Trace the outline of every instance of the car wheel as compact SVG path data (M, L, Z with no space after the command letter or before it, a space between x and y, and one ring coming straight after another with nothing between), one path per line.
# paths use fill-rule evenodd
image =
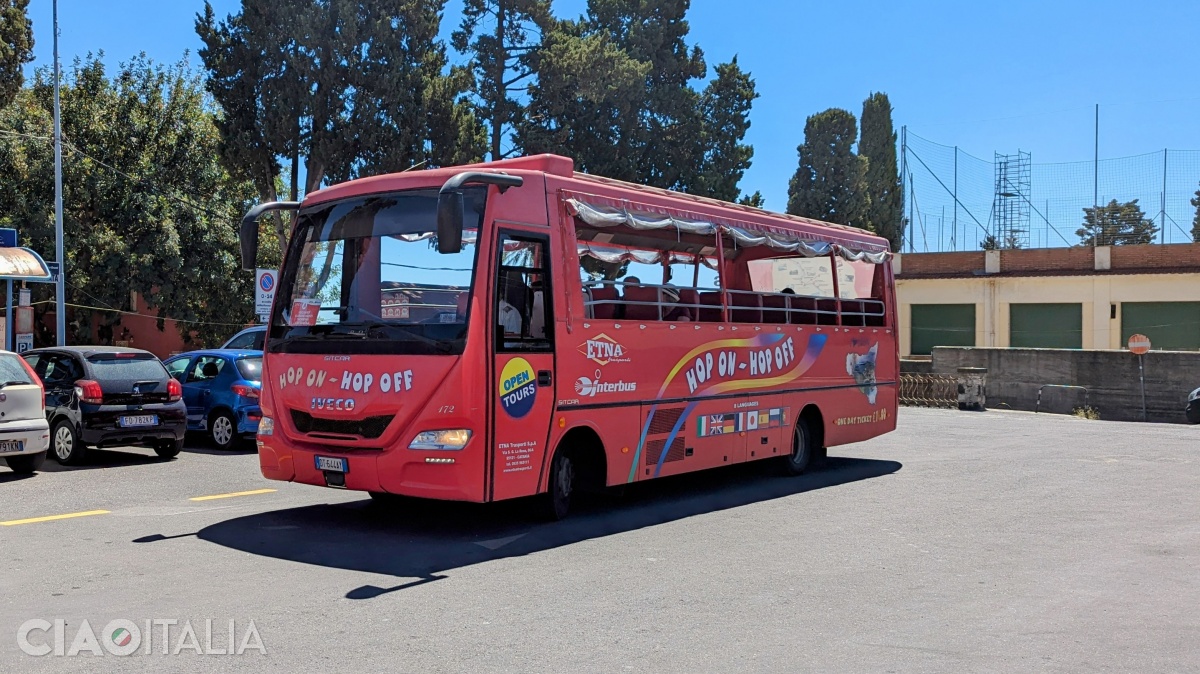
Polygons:
M44 462L47 454L46 450L35 454L29 454L18 456L12 456L7 458L7 462L10 469L14 472L20 474L31 474L39 470Z
M86 449L80 439L73 423L67 419L60 419L54 426L51 435L51 447L58 462L64 465L76 465L83 461Z
M227 411L217 411L209 419L209 436L212 443L217 449L228 450L233 448L238 438L236 421Z
M785 458L783 464L785 472L789 475L799 475L805 472L813 458L812 439L807 423L804 419L799 419L797 423L794 435L792 452Z
M171 459L175 457L182 451L184 444L184 439L177 440L173 439L158 443L153 449L157 455L164 459Z
M576 476L574 462L565 452L559 451L555 455L551 465L549 484L547 492L538 496L538 515L543 519L551 521L557 521L566 517L570 508L571 497L576 485Z

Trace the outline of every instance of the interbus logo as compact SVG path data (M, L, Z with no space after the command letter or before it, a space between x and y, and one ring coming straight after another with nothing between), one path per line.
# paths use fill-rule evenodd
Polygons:
M626 354L624 347L615 340L605 334L600 334L595 337L587 340L579 346L579 351L589 359L601 365L605 365L611 362L630 362L631 360Z
M637 391L637 383L623 381L607 382L601 381L601 373L596 371L595 378L581 377L576 381L575 388L576 393L582 397L593 397L598 394L633 392Z

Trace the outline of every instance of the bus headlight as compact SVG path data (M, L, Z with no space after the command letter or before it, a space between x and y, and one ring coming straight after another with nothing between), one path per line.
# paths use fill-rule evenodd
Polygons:
M419 450L461 450L468 442L472 434L470 430L464 429L455 429L451 430L425 431L416 435L409 448Z
M271 417L263 416L259 421L257 435L262 436L269 436L273 435L273 418Z

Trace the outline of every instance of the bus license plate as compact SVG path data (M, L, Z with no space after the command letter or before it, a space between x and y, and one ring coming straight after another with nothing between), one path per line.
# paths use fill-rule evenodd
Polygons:
M0 441L0 453L11 453L24 451L24 442L19 440L6 440L4 441Z
M154 426L158 424L158 419L156 415L134 415L130 416L122 416L119 421L121 426L126 428L135 427Z
M340 458L316 456L315 460L317 470L348 473L348 460L344 458Z

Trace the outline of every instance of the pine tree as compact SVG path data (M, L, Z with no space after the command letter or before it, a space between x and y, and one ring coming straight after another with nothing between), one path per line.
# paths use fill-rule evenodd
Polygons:
M703 156L701 170L689 192L726 201L736 201L740 195L738 184L751 163L753 147L742 142L750 125L749 116L753 100L758 97L753 79L738 66L736 55L731 62L716 66L716 75L702 94L701 107L703 115L700 150Z
M755 93L753 80L734 62L717 66L717 74L702 93L693 85L708 72L701 49L687 43L689 0L589 0L587 15L577 21L556 21L545 31L543 46L532 61L538 80L530 87L528 113L517 125L517 144L524 153L555 152L573 157L579 170L628 181L727 199L738 198L737 182L749 164L753 149L742 143Z
M874 93L864 101L861 122L861 137L858 148L859 155L867 159L866 185L869 201L866 218L869 228L890 241L891 250L899 250L904 236L903 205L903 191L897 167L896 146L897 137L894 131L891 105L886 93Z
M27 9L29 0L0 0L0 108L9 104L17 94L24 81L22 67L33 60L32 50L33 46L32 22L28 19Z
M402 170L418 165L441 165L479 159L483 149L482 129L463 97L471 81L463 69L448 69L444 43L437 39L444 0L243 0L241 12L218 22L208 2L195 27L205 46L199 53L209 74L208 89L225 113L221 123L223 155L231 171L248 171L263 195L268 197L280 172L277 157L287 157L291 161L293 182L303 161L307 193L325 184L373 173Z
M788 213L835 223L866 228L869 199L866 189L867 160L854 153L853 146L857 138L857 127L854 115L846 110L834 108L811 116L806 121L804 143L798 147L799 166L789 185Z
M1121 203L1113 199L1106 205L1093 208L1084 208L1085 218L1083 226L1076 232L1084 246L1099 246L1149 244L1153 243L1158 228L1151 219L1146 218L1136 199L1128 202Z
M588 29L585 21L556 21L544 36L543 45L534 60L538 80L532 85L526 114L516 125L516 142L524 154L553 153L571 156L577 170L635 182L640 178L631 121L636 119L645 94L645 83L652 65L634 59L608 36Z
M522 90L533 75L533 63L544 29L551 24L550 0L465 0L461 27L451 36L454 49L470 55L470 67L474 75L472 89L475 97L476 113L488 126L490 156L493 161L512 153L503 151L503 143L512 131L513 124L525 115L524 105L512 95Z

